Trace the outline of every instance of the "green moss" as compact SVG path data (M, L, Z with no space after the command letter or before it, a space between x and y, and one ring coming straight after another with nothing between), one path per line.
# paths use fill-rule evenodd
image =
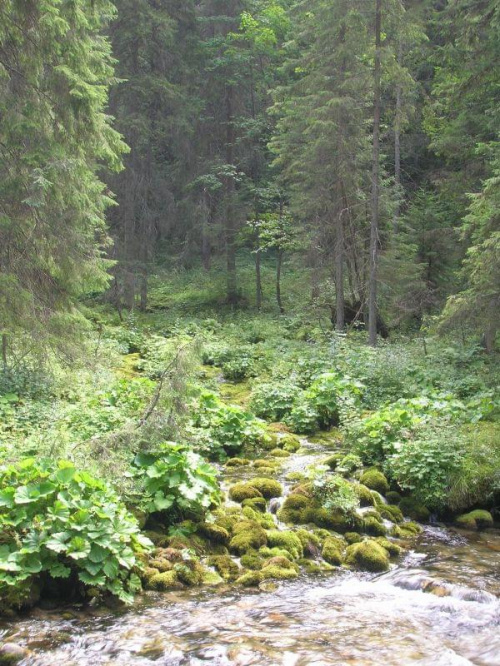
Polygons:
M294 560L303 556L303 547L300 539L297 534L291 531L269 530L267 533L268 546L273 547L278 547L286 550Z
M379 507L379 512L382 517L395 523L401 523L405 520L402 513L398 506L393 505L389 504L390 505L383 505Z
M160 591L166 591L172 589L178 589L182 586L179 581L176 571L167 571L169 572L159 573L153 576L149 579L148 584L149 589Z
M390 505L399 505L400 501L401 501L402 497L398 492L394 491L390 491L386 493L386 498Z
M225 581L229 581L238 577L240 570L237 564L229 556L221 555L218 555L209 557L206 563L210 566L214 567L216 570Z
M149 567L154 569L161 573L172 570L173 566L172 562L166 559L154 558L149 561Z
M259 497L247 499L242 502L242 508L248 507L254 510L262 513L266 511L267 505L265 498Z
M374 540L385 549L388 553L391 558L398 557L401 553L403 549L395 543L384 537L378 537Z
M286 458L291 456L290 452L277 448L270 450L270 455L277 458Z
M241 521L234 526L233 531L234 535L230 542L230 550L235 551L242 554L249 550L255 549L256 550L267 544L267 535L263 528L255 521Z
M269 499L282 496L283 492L283 488L281 484L276 480L263 477L258 477L248 481L247 484L258 491L259 495Z
M358 483L353 485L353 487L360 501L360 507L373 506L375 503L374 498L369 488L362 484Z
M372 572L379 572L386 571L389 567L389 559L386 550L379 544L372 540L368 541L366 540L359 543L355 543L347 547L346 558L346 563L350 566L355 568Z
M331 455L323 461L323 464L327 465L330 469L334 471L339 465L341 461L344 457L344 453L338 452Z
M326 539L324 543L321 555L326 562L335 566L340 566L343 560L342 553L345 544L344 544L343 540L337 537L331 536Z
M285 569L292 569L298 573L300 570L298 565L292 562L285 556L274 556L265 562L263 566L264 569L271 566L274 566Z
M397 538L409 538L417 535L422 532L421 526L416 523L411 521L407 521L399 525L395 525L391 528L390 535Z
M349 545L350 544L361 542L363 539L361 535L359 533L355 532L346 532L344 536L344 537Z
M466 514L462 514L455 519L457 526L467 529L475 529L479 530L489 528L487 527L492 527L494 522L491 513L485 510L475 510Z
M279 446L287 452L294 453L300 449L301 445L300 440L297 436L290 434L286 434L281 438L279 442Z
M216 572L206 569L205 569L203 573L202 582L203 585L216 586L224 583L224 579Z
M406 516L416 521L421 522L427 522L430 517L430 512L425 506L414 499L410 497L404 497L399 504L399 508L404 516Z
M302 559L297 562L304 569L305 573L312 574L318 574L323 572L323 568L315 561L304 559Z
M298 529L295 533L300 540L302 544L303 550L305 555L309 555L314 556L318 553L322 543L320 538L315 534L307 530L303 529Z
M267 459L258 459L254 461L253 466L258 469L263 468L270 468L279 467L279 463L280 462Z
M204 522L197 525L197 532L210 541L216 543L221 543L225 545L229 543L230 537L229 531L225 528L221 526L214 523L208 523Z
M387 479L384 474L375 468L371 468L364 472L361 477L360 482L372 490L375 490L383 495L389 491L389 485Z
M263 560L257 551L251 550L244 554L240 559L241 565L247 569L256 570L260 570L263 565Z
M203 566L196 562L190 561L192 562L180 563L174 564L174 571L181 582L188 586L196 586L201 585L205 571Z
M247 499L258 497L263 497L262 493L254 486L249 484L245 482L240 482L230 487L228 495L230 499L236 502L241 502Z
M290 558L290 553L286 549L277 547L270 548L266 546L259 549L259 553L263 559L268 559L274 557L281 557Z
M249 459L239 458L230 458L225 463L226 467L236 467L247 466L251 463Z
M269 431L263 435L260 439L260 446L265 450L271 450L275 449L278 445L278 437L276 433L270 432Z
M270 580L268 579L276 580L289 580L294 579L298 577L298 573L295 569L291 568L288 569L273 565L269 565L261 570L262 580Z
M387 534L387 529L384 524L379 521L375 516L368 516L363 519L362 528L362 532L374 536L383 536Z
M276 468L274 467L262 467L258 469L259 474L263 475L267 477L274 477L276 474Z
M304 481L306 477L303 473L299 472L291 472L286 475L286 480L290 482L299 481L299 482Z
M156 546L163 547L168 546L169 537L162 533L152 530L145 530L144 533L146 537L150 539L152 543Z
M244 574L236 579L236 584L240 585L244 587L257 587L264 579L262 575L261 571L251 571L253 572L248 572Z
M304 510L303 513L304 522L309 523L313 523L320 527L333 530L340 533L344 533L350 531L356 531L360 529L362 524L361 518L355 514L346 514L339 510L329 510L315 505Z

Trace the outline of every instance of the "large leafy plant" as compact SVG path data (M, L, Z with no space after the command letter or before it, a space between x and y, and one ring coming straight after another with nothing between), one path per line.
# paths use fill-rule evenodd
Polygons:
M172 443L164 443L157 451L149 453L140 453L134 458L132 475L138 481L141 507L148 513L165 513L172 522L188 514L203 514L209 509L220 502L220 492L215 469L194 452L183 445Z
M152 545L140 532L136 519L119 500L115 493L104 483L83 472L77 471L71 463L62 461L58 463L27 459L15 465L0 468L0 597L8 596L14 590L20 603L35 579L41 579L45 576L55 579L68 579L109 592L128 603L141 585L135 570L141 565L137 557Z

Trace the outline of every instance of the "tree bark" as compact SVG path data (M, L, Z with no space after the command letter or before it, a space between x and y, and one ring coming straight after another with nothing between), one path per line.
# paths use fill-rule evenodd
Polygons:
M258 230L256 236L256 248L255 259L256 281L256 304L257 310L261 311L262 304L262 300L263 292L262 288L261 271L261 257L260 240Z
M394 137L394 153L395 165L394 172L396 195L396 202L393 220L393 230L396 235L398 231L399 221L401 210L401 132L402 110L402 86L398 83L396 90L396 105L395 114ZM398 48L397 61L400 67L402 64L402 41L400 40Z
M227 291L227 301L229 305L235 306L238 300L237 289L236 264L236 227L234 203L235 188L233 175L228 174L225 179L226 200L225 213L226 259ZM226 162L227 166L232 166L234 159L234 137L232 100L233 94L232 86L226 86Z
M276 285L276 297L278 306L281 314L284 314L285 312L282 302L281 295L281 275L283 255L283 250L279 249L278 251L277 260Z
M381 28L382 0L376 0L375 31L374 91L374 115L373 140L371 198L370 251L369 249L370 262L368 312L369 320L368 324L369 342L370 346L376 346L377 342L377 284L378 250L379 206L380 172L380 126L381 104Z
M344 285L344 233L343 226L342 211L339 211L337 222L334 249L335 281L336 307L336 331L343 331L345 327L345 317L344 312L345 308Z
M5 372L7 369L8 342L8 338L6 333L2 333L2 356L3 368Z

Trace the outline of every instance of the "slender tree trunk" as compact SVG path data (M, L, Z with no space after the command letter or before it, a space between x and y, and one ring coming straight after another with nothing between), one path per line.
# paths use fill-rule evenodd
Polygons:
M373 346L377 345L377 284L378 250L379 206L380 172L380 126L381 104L381 26L382 0L376 0L375 33L374 91L374 115L371 200L370 251L369 249L370 260L368 314L369 344Z
M339 211L337 218L336 232L334 249L335 282L336 304L336 331L343 331L345 326L345 317L344 312L345 308L344 287L344 233L343 226L342 211Z
M209 271L211 267L211 253L212 249L211 247L210 230L212 215L212 205L208 193L204 193L204 202L201 204L203 209L202 234L202 262L205 270Z
M142 312L146 311L148 300L148 279L147 270L145 267L141 274L140 291L140 305L139 307Z
M279 248L277 258L276 286L276 297L278 306L281 314L284 314L285 311L282 303L281 294L281 276L283 256L283 250Z
M237 291L236 262L236 226L234 200L235 192L234 179L232 175L228 175L225 180L226 197L225 218L226 254L227 294L228 305L235 306L238 300ZM233 165L234 157L234 135L232 102L233 104L233 91L231 86L226 86L226 161L227 165Z
M394 172L396 195L396 202L393 220L393 230L395 234L398 232L399 221L401 210L401 143L402 103L402 86L398 83L396 90L396 102L394 132L394 151L395 167ZM399 65L402 66L402 41L400 40L398 48L397 60Z
M3 368L5 372L7 369L8 343L8 338L6 333L2 333L2 356Z
M256 304L257 310L261 311L262 304L262 300L263 292L262 288L261 271L261 260L260 237L258 230L256 233L256 250L255 254L256 286Z

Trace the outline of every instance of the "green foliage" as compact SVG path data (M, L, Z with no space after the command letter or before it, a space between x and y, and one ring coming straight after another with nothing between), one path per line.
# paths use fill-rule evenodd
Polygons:
M313 482L313 495L323 508L329 511L339 510L345 513L351 513L359 507L359 498L354 486L340 475L321 473Z
M163 513L172 522L188 515L202 516L212 507L219 503L220 495L216 470L186 446L172 443L165 443L154 452L140 453L134 458L132 475L139 486L138 497L139 507L149 513Z
M258 416L272 422L280 421L291 412L297 397L301 391L295 385L290 382L283 382L281 383L266 383L258 384L252 391L251 401L250 405L253 412Z
M224 363L222 367L222 372L225 379L235 381L239 381L256 375L252 358L245 356L238 356Z
M0 468L0 596L7 594L9 588L15 588L20 600L35 580L46 574L54 579L72 577L87 586L95 587L109 592L128 603L140 588L140 581L135 571L141 564L136 557L148 549L151 543L140 534L137 522L109 487L84 472L77 471L70 463L62 461L57 464L26 459L16 465Z
M447 504L448 496L452 478L460 470L461 460L460 441L455 430L442 427L438 428L426 427L418 432L417 438L406 441L400 445L399 449L386 460L385 466L389 474L398 484L402 489L410 491L413 497L431 509L440 509Z

